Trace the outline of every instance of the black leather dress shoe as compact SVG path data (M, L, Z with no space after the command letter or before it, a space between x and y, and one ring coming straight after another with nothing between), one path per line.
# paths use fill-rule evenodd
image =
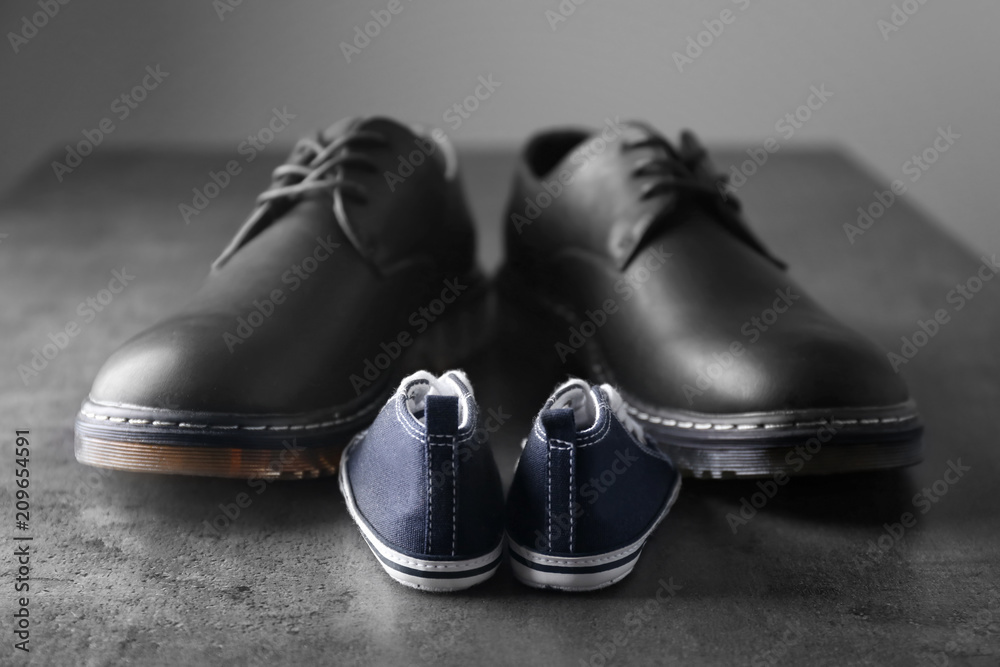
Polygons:
M840 472L902 466L919 462L921 425L907 389L877 346L836 320L802 290L743 222L737 202L726 195L693 134L684 133L677 148L644 124L608 124L600 133L564 129L540 134L528 143L519 165L507 216L506 240L508 260L497 281L505 302L530 314L530 321L508 310L505 320L542 334L548 353L569 365L564 370L618 386L648 435L665 449L685 474L708 478Z
M458 363L481 329L484 283L475 261L474 234L458 180L454 152L441 133L426 134L386 119L345 119L314 139L302 139L259 200L254 212L216 262L201 290L183 310L123 344L102 367L76 421L76 456L82 463L129 470L234 477L299 478L335 472L343 445L372 420L401 377L419 368L445 369Z

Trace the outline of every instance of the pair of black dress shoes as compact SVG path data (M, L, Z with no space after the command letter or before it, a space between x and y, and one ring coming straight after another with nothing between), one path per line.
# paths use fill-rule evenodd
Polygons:
M370 424L403 377L422 368L440 371L457 366L496 329L522 328L543 337L572 374L616 387L631 418L685 475L710 478L841 472L904 466L919 461L921 424L906 387L878 348L834 318L805 294L746 224L693 134L684 133L676 146L643 123L608 123L597 132L563 129L541 133L529 141L519 160L507 216L505 265L492 283L476 266L474 230L462 191L455 153L443 135L378 117L346 120L298 144L231 243L216 261L202 289L184 309L123 344L102 367L76 421L76 456L82 463L128 470L235 477L304 478L335 472L344 445ZM490 309L491 294L500 295L501 310Z

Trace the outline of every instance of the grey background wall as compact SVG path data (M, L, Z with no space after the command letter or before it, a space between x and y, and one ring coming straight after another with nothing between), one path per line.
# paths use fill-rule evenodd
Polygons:
M13 186L19 176L53 149L81 139L107 116L115 127L95 150L149 143L233 147L266 126L276 107L296 116L268 149L282 151L300 135L346 115L378 112L441 126L459 145L516 144L537 127L560 123L600 124L605 117L645 118L672 135L681 127L694 127L707 142L758 145L773 136L781 147L818 142L842 144L876 169L885 180L904 179L908 194L978 252L1000 252L1000 202L995 158L1000 152L1000 134L996 129L1000 104L1000 4L992 0L875 0L840 0L832 2L605 0L511 0L488 2L464 0L402 1L389 14L390 0L352 2L233 0L167 2L112 0L94 4L71 0L34 32L23 23L41 10L37 0L6 1L0 10L3 150L0 154L0 190ZM142 83L147 65L168 73L125 118L115 98ZM912 156L932 147L940 127L959 136L914 183ZM466 119L447 110L473 94L482 75L500 84ZM832 93L799 127L777 122L806 102L814 85ZM368 42L354 37L374 16L390 19ZM343 41L358 50L345 55Z

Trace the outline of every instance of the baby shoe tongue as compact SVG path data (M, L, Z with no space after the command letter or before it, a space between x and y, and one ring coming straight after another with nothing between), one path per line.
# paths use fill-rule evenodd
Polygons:
M407 409L419 421L426 423L430 403L437 400L431 397L448 398L446 402L436 401L441 404L448 403L456 405L459 423L463 425L467 422L469 411L466 395L471 395L469 379L462 370L451 370L438 377L426 371L420 370L403 379L400 385L400 390L409 386L406 402Z
M410 386L405 405L418 421L422 421L426 410L427 397L433 395L451 395L455 394L450 389L450 384L426 371L418 371L405 378L401 383L401 388L410 385L416 380L421 382Z
M554 398L552 408L554 410L565 409L571 411L573 416L575 427L580 430L586 429L595 422L597 414L597 406L589 384L581 379L573 378L559 386L553 393Z

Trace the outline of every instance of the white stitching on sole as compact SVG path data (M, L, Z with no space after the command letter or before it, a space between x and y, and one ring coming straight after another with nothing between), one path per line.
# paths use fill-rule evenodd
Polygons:
M325 421L298 425L257 425L237 424L233 425L197 424L186 422L178 422L137 418L114 417L109 415L80 410L80 414L90 419L118 423L127 423L131 425L148 426L167 426L183 428L197 428L219 430L232 430L236 429L251 430L273 430L277 431L290 430L317 429L347 423L370 411L373 407L369 406L365 408L347 416Z
M679 428L701 430L729 430L734 429L742 431L751 430L762 430L820 426L825 424L842 425L853 425L857 424L870 425L882 423L896 423L916 419L917 415L913 414L909 415L880 418L860 419L839 419L798 422L776 423L739 424L712 422L684 422L658 417L642 411L630 405L626 407L628 412L642 420Z

